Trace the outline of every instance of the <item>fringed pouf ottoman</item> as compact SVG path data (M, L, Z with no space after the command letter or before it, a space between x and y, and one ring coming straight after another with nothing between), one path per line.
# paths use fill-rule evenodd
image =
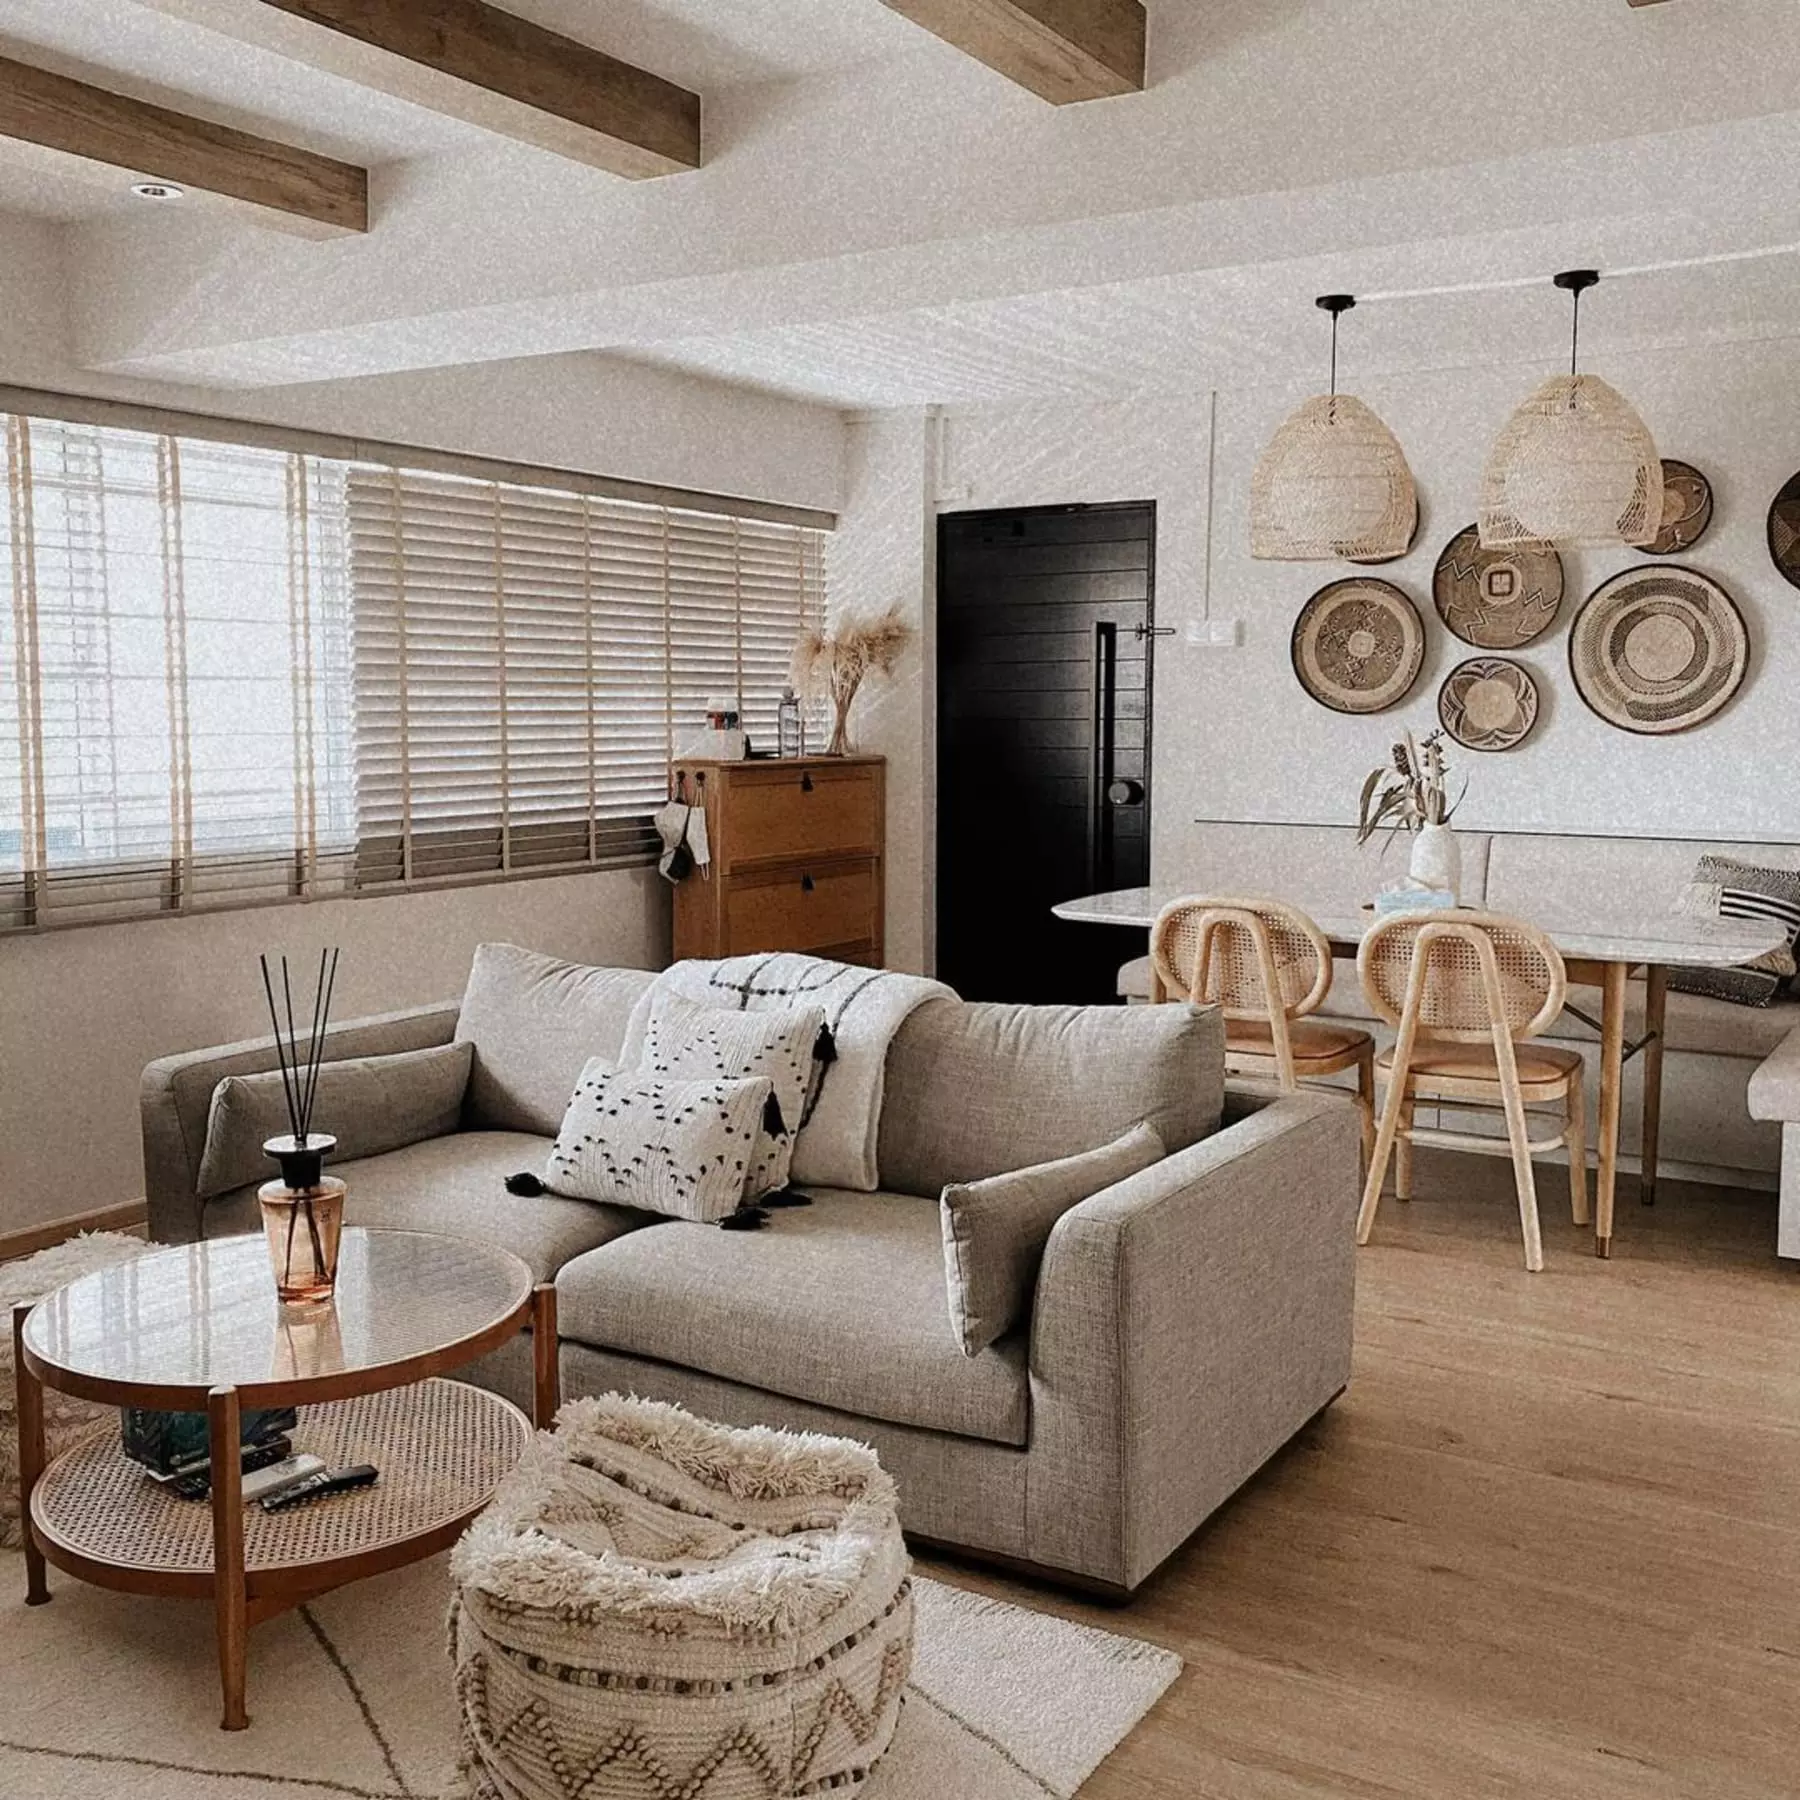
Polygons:
M675 1406L608 1396L566 1404L553 1434L540 1436L453 1553L452 1652L462 1715L464 1792L483 1800L777 1800L858 1787L890 1745L912 1661L913 1602L893 1483L871 1450L841 1438L707 1424Z

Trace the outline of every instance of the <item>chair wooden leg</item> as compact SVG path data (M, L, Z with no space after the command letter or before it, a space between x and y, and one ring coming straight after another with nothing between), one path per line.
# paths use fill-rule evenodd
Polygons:
M1414 1125L1416 1099L1409 1093L1404 1103L1395 1153L1395 1190L1397 1199L1409 1203L1413 1194L1413 1145L1411 1135Z
M1526 1115L1515 1069L1510 1068L1508 1056L1500 1069L1503 1103L1515 1174L1526 1267L1531 1272L1541 1271L1543 1264L1542 1244Z
M1364 1192L1357 1223L1357 1244L1366 1245L1371 1234L1389 1161L1396 1141L1402 1113L1407 1102L1407 1077L1397 1066L1391 1075L1365 1182Z
M1357 1064L1357 1104L1361 1118L1363 1163L1365 1176L1373 1160L1376 1130L1374 1051L1372 1043Z
M1567 1100L1568 1126L1565 1138L1569 1159L1573 1224L1581 1227L1590 1223L1590 1214L1586 1166L1586 1149L1587 1145L1585 1087L1583 1071L1576 1071L1572 1077Z

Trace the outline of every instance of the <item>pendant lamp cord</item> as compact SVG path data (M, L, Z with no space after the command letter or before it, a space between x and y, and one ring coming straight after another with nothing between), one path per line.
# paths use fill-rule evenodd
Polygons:
M1330 397L1335 400L1336 392L1338 353L1338 333L1340 313L1333 310L1331 317Z
M1573 302L1570 373L1571 379L1577 378L1578 370L1577 364L1578 354L1580 311L1582 295L1581 288L1575 288L1572 294Z

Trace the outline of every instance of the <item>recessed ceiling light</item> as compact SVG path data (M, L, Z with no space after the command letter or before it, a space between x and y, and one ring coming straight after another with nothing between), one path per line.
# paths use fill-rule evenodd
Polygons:
M185 189L177 185L158 181L144 181L132 184L130 191L139 198L154 201L173 201L185 198Z

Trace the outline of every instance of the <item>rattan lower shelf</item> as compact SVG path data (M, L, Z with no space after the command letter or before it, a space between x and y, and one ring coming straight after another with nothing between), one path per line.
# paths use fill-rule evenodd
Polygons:
M300 1411L294 1447L320 1456L330 1468L369 1461L382 1472L376 1486L272 1515L253 1503L243 1510L245 1592L251 1602L299 1584L312 1591L433 1554L477 1513L530 1441L531 1427L521 1411L497 1395L456 1381L437 1379ZM66 1453L47 1469L31 1493L32 1517L49 1560L104 1586L206 1596L212 1589L214 1539L211 1507L172 1496L125 1455L112 1433Z

